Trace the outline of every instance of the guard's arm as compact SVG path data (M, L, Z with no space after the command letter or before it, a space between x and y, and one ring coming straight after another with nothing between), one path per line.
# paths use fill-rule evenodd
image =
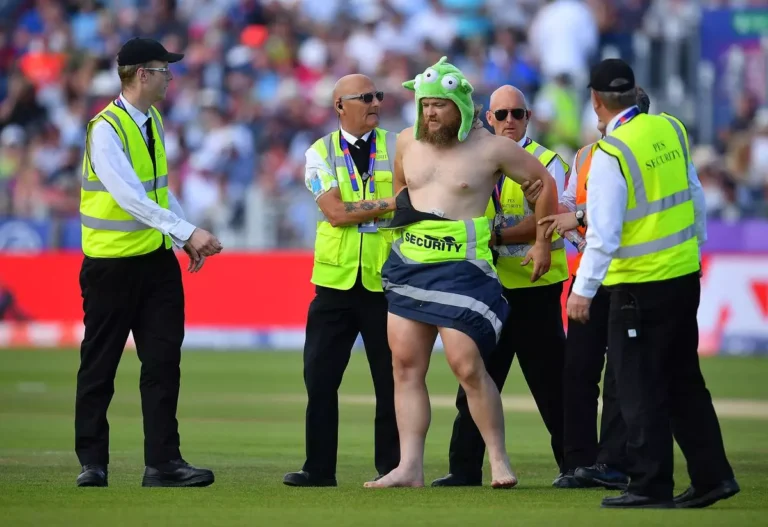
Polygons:
M353 202L346 202L342 201L340 191L337 186L320 196L317 200L318 206L333 227L337 227L355 225L369 221L395 209L394 198L388 198L377 200L368 200Z
M87 145L90 161L99 180L119 206L139 221L167 235L171 235L175 241L187 242L195 229L194 226L177 215L175 211L164 208L148 197L146 191L122 149L122 143L113 128L105 121L101 120L94 124L90 132Z
M335 175L327 164L312 148L306 152L305 185L314 195L318 206L333 227L349 226L370 221L381 215L394 210L394 198L388 198L377 200L368 200L353 202L344 202L338 187L338 182Z

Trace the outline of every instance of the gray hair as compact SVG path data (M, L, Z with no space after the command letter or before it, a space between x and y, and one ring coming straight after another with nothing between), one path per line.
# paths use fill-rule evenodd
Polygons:
M636 88L632 88L623 92L604 92L596 91L597 94L604 104L607 109L612 110L619 110L633 106L637 103L638 94Z

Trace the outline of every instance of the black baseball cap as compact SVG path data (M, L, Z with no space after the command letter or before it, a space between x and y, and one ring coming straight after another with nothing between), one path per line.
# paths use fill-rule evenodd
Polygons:
M590 75L590 82L588 87L600 92L625 92L635 87L635 78L633 70L623 59L611 58L602 61L592 68Z
M180 61L184 56L184 54L178 53L172 53L166 50L161 43L153 39L137 37L126 41L117 54L117 62L118 66L128 66L146 63L154 60L171 63Z

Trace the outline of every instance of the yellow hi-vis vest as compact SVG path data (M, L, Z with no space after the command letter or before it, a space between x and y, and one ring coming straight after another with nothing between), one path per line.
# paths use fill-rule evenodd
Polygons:
M320 211L316 234L313 271L311 282L316 285L343 290L351 289L356 281L360 268L362 272L362 284L369 291L382 292L381 271L391 247L391 234L379 231L360 233L357 225L333 227ZM354 191L339 140L340 131L336 131L317 140L311 147L327 162L336 177L343 202L353 202L389 198L393 196L393 181L396 134L375 128L377 149L374 167L374 193L370 194L368 181L364 182L353 163L359 190ZM379 228L386 226L394 215L389 212L377 218L376 223Z
M164 132L162 119L155 107L151 108L156 168L153 164L147 144L138 126L128 112L113 102L108 105L87 124L86 147L82 163L82 181L80 210L83 252L87 256L97 258L110 258L136 256L149 253L163 246L171 248L172 242L170 237L138 220L121 208L99 180L90 160L90 134L94 124L102 119L115 130L122 144L123 151L142 184L149 198L163 208L168 208L168 177L167 162L164 147Z
M666 280L696 272L699 268L698 242L695 230L694 207L688 181L689 147L687 134L682 123L672 116L639 114L598 142L598 147L618 160L627 185L627 207L623 222L620 247L614 255L603 284L609 286L624 283L636 283Z
M499 278L503 286L508 289L544 286L562 282L568 279L568 264L564 240L555 232L552 237L550 270L534 283L530 281L533 268L533 261L523 267L521 263L533 243L513 244L494 247L500 253L496 266ZM502 228L517 225L526 217L533 214L526 201L523 190L519 184L502 175L500 199L504 221ZM565 173L569 171L569 165L553 152L532 140L524 149L539 159L545 167L552 162L562 163ZM492 197L486 210L486 217L494 219L497 214Z

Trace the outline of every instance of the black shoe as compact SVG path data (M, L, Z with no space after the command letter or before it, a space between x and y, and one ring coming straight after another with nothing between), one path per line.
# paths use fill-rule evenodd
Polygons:
M601 508L632 508L636 509L643 508L675 508L675 503L671 500L661 500L645 496L624 492L620 496L614 497L607 497L602 500Z
M211 485L214 481L214 475L212 471L208 469L197 468L190 465L182 459L179 459L156 466L146 466L142 482L142 487L205 487Z
M337 487L337 480L334 478L329 478L315 477L303 470L300 471L288 473L284 476L283 483L288 486L299 487ZM378 479L384 476L380 475Z
M626 490L629 483L629 476L602 463L598 463L589 467L579 467L574 472L574 477L585 485L594 486L602 486L607 489L612 490Z
M564 473L560 473L557 478L553 481L552 486L558 488L566 489L581 488L588 488L598 486L593 484L584 483L574 477L574 470L569 470Z
M740 488L735 479L731 479L723 481L714 488L703 489L699 490L691 486L684 492L673 499L677 508L702 508L707 507L722 499L727 499L740 492Z
M450 473L444 477L436 479L431 483L431 487L457 487L478 486L482 486L482 479L465 477L466 476L456 475Z
M81 472L76 479L78 487L108 487L108 471L106 466L89 464L83 466Z

